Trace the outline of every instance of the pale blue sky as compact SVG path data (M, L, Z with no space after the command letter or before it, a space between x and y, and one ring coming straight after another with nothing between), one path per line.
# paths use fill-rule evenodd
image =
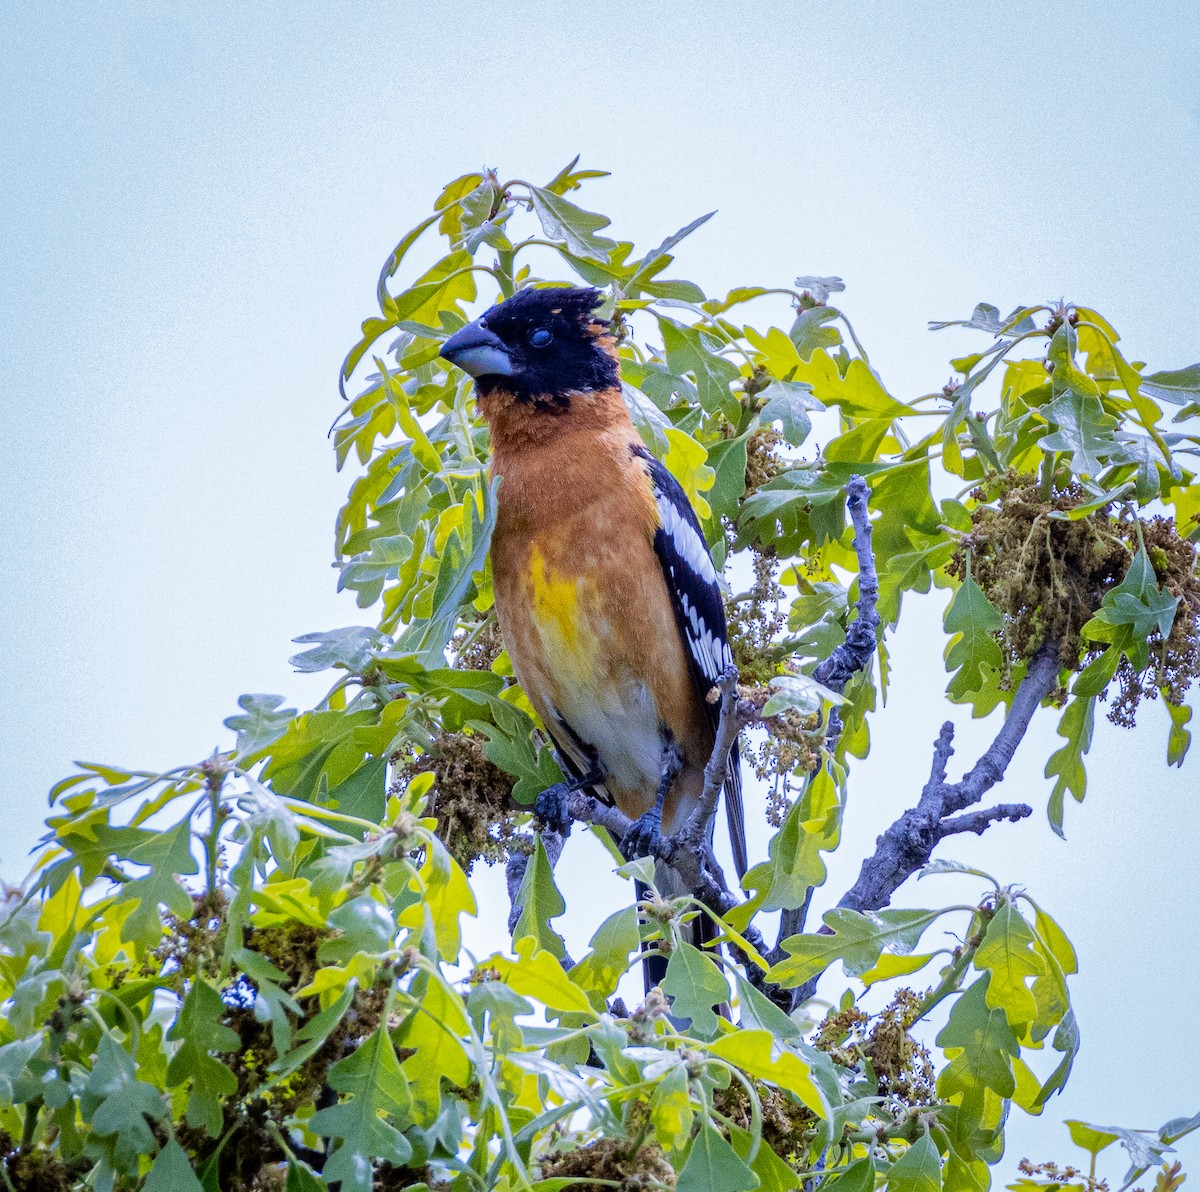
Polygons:
M4 742L2 875L18 878L45 811L45 791L75 756L150 766L197 758L225 739L219 725L241 691L280 691L303 705L319 690L286 666L292 636L361 620L330 572L333 517L344 490L323 435L337 409L336 368L371 305L378 264L450 176L487 164L529 178L547 177L577 152L614 175L589 192L625 237L654 242L704 210L720 211L681 254L678 271L714 291L745 280L787 284L799 272L845 277L845 306L889 386L903 398L940 386L965 339L927 333L926 320L962 316L980 299L1003 308L1063 295L1102 309L1124 333L1128 354L1168 368L1200 358L1200 9L1194 4L632 3L595 4L8 4L0 18L0 388L7 432L0 448ZM1139 735L1100 725L1087 804L1069 809L1065 846L1045 828L1042 767L1054 730L1040 723L1002 793L1037 805L1036 819L948 850L1029 886L1077 941L1084 970L1074 983L1085 1043L1071 1088L1035 1123L1014 1112L1006 1174L1019 1156L1069 1158L1061 1117L1144 1126L1200 1108L1197 770L1166 772L1160 722ZM943 708L939 606L917 609L894 645L899 685L875 729L875 754L859 774L831 896L851 881L864 848L920 787ZM576 898L566 929L577 952L595 924L594 899ZM958 761L991 730L964 724ZM501 917L495 880L479 941ZM921 886L906 901L958 897Z

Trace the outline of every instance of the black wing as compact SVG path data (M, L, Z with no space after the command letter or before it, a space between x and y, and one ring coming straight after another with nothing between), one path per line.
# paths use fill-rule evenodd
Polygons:
M697 517L683 489L664 465L639 443L632 448L647 467L659 509L661 526L655 533L654 548L660 560L691 662L693 675L715 733L719 718L719 704L709 703L705 697L733 661L717 574ZM729 769L724 788L728 824L735 866L740 877L745 875L747 863L739 749L736 739L729 756Z

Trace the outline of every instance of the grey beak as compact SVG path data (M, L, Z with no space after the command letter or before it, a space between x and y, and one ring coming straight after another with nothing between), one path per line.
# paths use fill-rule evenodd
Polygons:
M466 325L449 338L442 346L439 355L475 378L488 375L499 376L512 376L514 369L509 354L502 340L478 321Z

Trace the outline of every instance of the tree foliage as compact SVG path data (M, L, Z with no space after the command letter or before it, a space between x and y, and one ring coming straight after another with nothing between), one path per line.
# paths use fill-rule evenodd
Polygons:
M1047 761L1049 820L1062 832L1067 794L1082 802L1097 705L1131 726L1142 698L1162 697L1170 713L1167 762L1182 765L1190 740L1185 696L1200 670L1197 456L1200 366L1157 372L1126 358L1108 319L1083 305L980 306L957 324L980 332L980 350L952 362L956 381L908 401L887 390L834 298L838 278L798 278L794 288L743 286L718 299L671 273L677 247L705 216L645 252L605 234L610 220L577 205L575 192L598 173L569 166L543 187L486 173L456 178L389 256L341 381L367 374L332 432L338 465L353 474L334 539L340 584L375 623L303 635L295 666L335 680L321 703L302 714L275 695L241 695L228 750L161 774L87 763L54 787L47 835L28 881L10 894L0 925L0 1170L7 1188L183 1189L642 1188L929 1192L987 1189L1012 1109L1038 1115L1068 1078L1081 1036L1069 995L1077 957L1062 926L1023 889L978 872L974 904L888 910L887 899L943 836L1019 815L967 810L997 781L1039 703L1058 716L1062 745ZM560 773L510 669L495 623L487 549L497 501L470 383L438 358L439 345L486 302L526 285L571 278L604 288L619 343L626 396L639 433L686 489L732 585L728 607L738 667L764 719L749 744L777 831L727 914L695 897L604 908L586 954L574 962L552 922L565 906L553 876L557 850L533 834L529 805ZM868 480L883 630L899 624L905 595L947 589L947 699L978 714L1008 709L1008 738L959 784L946 783L947 736L915 819L894 826L900 845L925 830L924 852L869 898L828 898L820 930L803 930L822 884L888 665L856 673L840 697L811 677L847 636L861 563L844 498L853 474ZM514 934L478 958L463 949L463 921L476 912L471 865L513 856ZM1148 1133L1070 1123L1072 1138L1092 1155L1119 1140L1136 1177L1158 1167L1161 1192L1177 1187L1163 1152L1200 1118ZM652 949L668 954L664 983L629 1011L617 984ZM787 1000L834 964L851 988L828 1013ZM1022 1186L1100 1186L1091 1172L1029 1164ZM696 914L712 915L729 947L705 953L686 941L682 926ZM792 305L789 326L750 324L759 298ZM785 924L775 949L759 945L773 911ZM626 879L653 874L611 852ZM923 873L971 872L936 860ZM935 794L934 819L912 827Z

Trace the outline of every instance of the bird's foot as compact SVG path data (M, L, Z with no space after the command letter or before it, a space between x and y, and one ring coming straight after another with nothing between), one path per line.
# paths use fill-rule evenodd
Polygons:
M541 792L537 797L534 807L536 816L546 828L563 836L569 835L572 821L569 808L571 789L566 782L556 784Z
M626 860L633 860L642 857L655 857L661 840L662 813L660 809L654 808L641 816L633 823L621 842L621 850Z

